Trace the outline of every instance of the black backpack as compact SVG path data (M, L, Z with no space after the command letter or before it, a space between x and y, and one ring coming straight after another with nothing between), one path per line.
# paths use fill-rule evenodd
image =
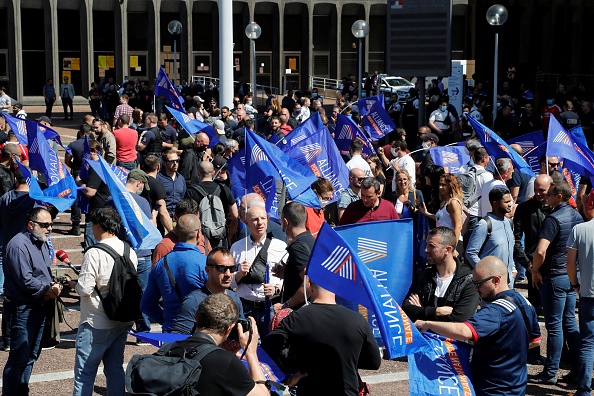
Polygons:
M128 243L124 241L124 254L120 255L112 248L108 245L103 243L99 243L90 247L99 249L109 254L114 260L114 264L108 285L109 291L107 295L103 298L96 285L95 289L99 296L106 314L109 319L117 321L126 322L132 321L140 317L141 313L140 308L140 303L143 292L138 278L137 271L130 259L130 247Z
M194 396L199 394L197 387L202 371L201 359L210 353L221 348L209 343L186 349L178 343L170 343L158 350L154 355L134 355L129 362L126 371L126 389L129 395L160 396ZM171 353L176 349L180 349L181 353Z

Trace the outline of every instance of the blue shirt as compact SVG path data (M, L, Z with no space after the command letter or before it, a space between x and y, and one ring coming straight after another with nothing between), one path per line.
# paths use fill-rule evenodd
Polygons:
M18 304L41 304L44 300L44 295L50 287L51 277L49 268L51 264L48 242L42 242L36 238L28 231L22 231L9 241L5 249L6 254L3 266L5 277L4 289L6 297Z
M199 304L208 296L213 293L205 286L201 288L193 291L185 297L181 307L177 316L175 319L171 332L183 334L191 334L196 322L196 315ZM239 310L239 318L244 318L242 304L237 294L231 290L227 290L226 294L230 296L235 302Z
M497 299L487 304L470 318L465 324L471 329L475 346L471 367L473 377L473 385L477 394L522 396L526 393L527 373L527 358L529 341L538 341L541 337L540 330L535 310L520 294L512 290L508 290L498 294ZM512 296L524 307L530 327L528 332L521 312L514 303L500 298L504 296Z
M177 242L172 251L157 262L149 274L148 283L141 300L141 311L162 325L162 332L170 332L174 321L182 304L170 280L164 265L164 260L167 256L167 262L178 288L184 297L191 292L202 287L206 283L207 275L205 270L206 258L199 250L197 246L187 243ZM158 303L162 297L162 306Z
M163 171L160 171L157 176L157 180L161 181L165 191L166 195L165 200L167 210L172 219L174 214L176 205L184 196L186 192L186 183L184 177L177 173L174 180Z

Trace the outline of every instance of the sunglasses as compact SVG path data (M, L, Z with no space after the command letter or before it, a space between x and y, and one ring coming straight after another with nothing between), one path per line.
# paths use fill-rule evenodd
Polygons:
M367 178L365 177L360 177L356 179L360 182L361 182L365 180Z
M36 224L37 224L42 228L47 229L53 226L53 223L49 222L40 222L32 220L31 221Z
M227 269L228 270L232 273L237 272L239 266L237 265L230 266L220 265L208 264L206 265L213 268L217 271L221 273L226 273Z
M476 281L472 281L473 285L477 288L481 286L484 283L496 277L497 276L491 276L486 278L485 278L481 280Z
M559 165L559 163L548 163L549 166L554 167L558 167Z
M180 161L179 159L175 159L173 160L169 160L167 161L170 165L171 164L179 163Z

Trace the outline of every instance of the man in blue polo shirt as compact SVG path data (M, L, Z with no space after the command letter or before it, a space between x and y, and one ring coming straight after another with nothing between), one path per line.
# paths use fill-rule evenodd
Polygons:
M464 323L454 323L417 320L414 325L421 331L431 331L449 338L460 340L471 340L476 344L471 365L473 384L476 393L483 395L497 395L522 396L526 393L527 375L527 354L529 348L539 345L541 337L536 312L523 296L508 287L506 280L508 270L505 264L498 257L488 256L478 262L473 272L473 282L481 298L488 303Z

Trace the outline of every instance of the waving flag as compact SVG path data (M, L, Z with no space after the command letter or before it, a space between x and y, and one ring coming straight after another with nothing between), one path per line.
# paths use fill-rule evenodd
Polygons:
M245 144L246 154L245 158L246 176L246 186L253 186L258 184L262 180L269 176L282 180L285 184L290 198L294 199L301 194L304 193L317 178L310 169L305 167L295 160L283 152L277 147L258 136L250 130L246 130L245 139Z
M41 124L35 121L22 119L12 116L9 114L4 114L5 118L11 129L15 134L20 144L28 145L29 138L28 133L30 130L34 135L38 127L43 133L46 139L54 141L61 146L64 150L70 154L72 154L70 149L62 144L60 135L56 131L49 127Z
M77 185L72 176L68 176L44 190L42 190L38 183L36 178L32 176L30 170L19 161L18 160L18 165L29 187L29 196L33 199L40 203L53 206L61 212L65 211L73 205L76 199L77 189Z
M360 129L352 119L340 113L337 118L334 141L339 150L348 151L352 140L357 138L363 141L363 155L377 155L371 143L365 134Z
M175 88L169 79L167 75L161 66L160 68L157 79L155 90L155 95L161 96L166 98L170 100L172 106L178 110L182 110L184 101Z
M568 133L554 117L551 117L549 124L546 155L549 156L563 157L564 167L578 174L591 177L594 177L594 153L578 139Z
M513 163L515 169L535 177L536 175L528 164L520 155L510 148L508 144L495 133L479 122L472 117L468 117L468 120L475 131L481 142L490 156L496 159L503 157L509 157Z
M378 95L365 98L359 99L357 103L358 108L360 117L364 117L375 103L379 103L384 109L384 97L383 93Z
M115 174L107 162L101 156L99 161L88 161L89 165L95 170L109 189L115 206L120 216L128 238L132 247L136 249L152 249L162 240L162 236L158 230L145 215L129 192Z
M429 345L416 328L388 291L363 262L352 247L325 222L320 230L310 257L307 274L313 282L339 296L362 305L374 311L376 315L376 320L387 352L390 359L415 353L427 349Z
M430 148L430 155L436 165L443 167L446 173L457 174L462 166L466 164L470 161L470 157L467 153L465 147L459 146L441 146L439 147L434 147Z
M193 135L202 132L206 133L209 136L210 142L208 146L210 148L219 143L218 135L214 129L210 124L202 122L198 120L190 118L187 114L167 106L165 106L170 113L189 134Z
M332 140L327 129L323 124L319 114L316 112L298 127L300 128L298 139L293 138L293 132L287 136L287 143L282 148L283 151L296 160L303 166L311 168L314 175L328 179L334 185L334 197L331 203L339 198L341 193L349 186L349 171L336 146Z
M540 158L546 151L546 143L542 131L537 131L507 140L507 144L519 144L522 148L522 156L529 165L534 173L537 174L540 172Z
M432 350L425 353L418 353L408 358L409 374L409 391L411 396L419 396L449 394L469 396L475 395L470 376L470 354L471 348L469 344L453 340L431 333L422 333L426 340L431 345Z
M381 103L375 102L368 111L368 112L365 116L361 118L361 124L371 139L377 140L382 138L395 129L395 124Z
M44 174L48 187L58 183L62 180L68 178L72 178L67 169L50 146L38 125L35 125L36 133L29 132L29 166L33 169Z
M20 144L28 145L28 137L26 124L25 120L15 117L9 114L3 113L3 115L11 130L15 135Z

